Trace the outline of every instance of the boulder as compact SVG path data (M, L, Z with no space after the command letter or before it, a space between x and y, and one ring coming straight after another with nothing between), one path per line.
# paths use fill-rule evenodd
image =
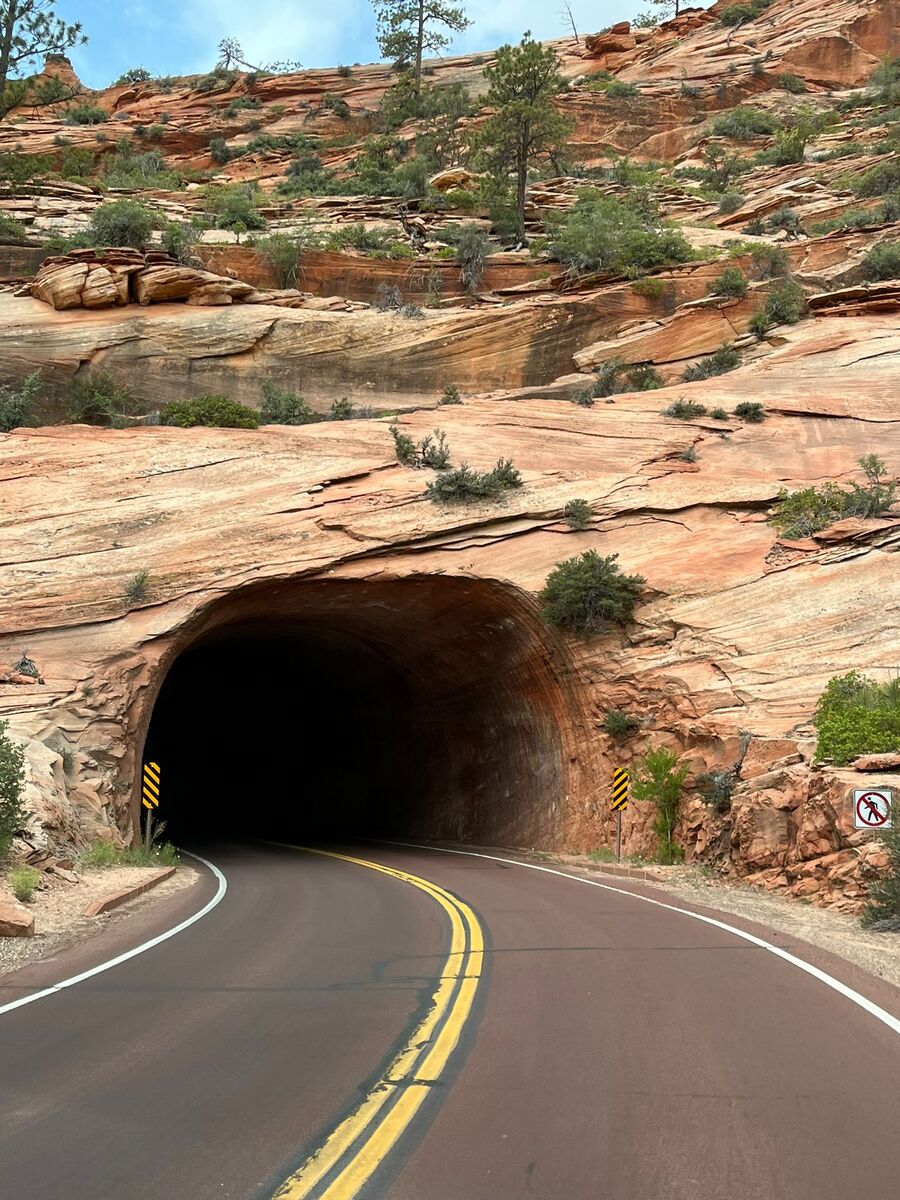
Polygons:
M34 935L34 914L7 893L0 893L0 937L29 937Z
M849 765L854 769L861 772L900 771L900 751L870 754L858 757Z

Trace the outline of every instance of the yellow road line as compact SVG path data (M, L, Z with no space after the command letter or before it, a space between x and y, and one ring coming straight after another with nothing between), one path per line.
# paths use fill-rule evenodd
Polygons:
M403 871L366 860L327 851L309 851L371 869L407 883L426 893L444 909L451 922L451 946L428 1012L384 1074L353 1113L334 1129L317 1152L281 1185L272 1200L306 1200L349 1151L349 1159L321 1195L321 1200L352 1200L398 1142L427 1097L433 1083L445 1069L470 1014L483 968L484 945L482 928L471 908L434 883ZM383 1109L397 1097L397 1087L404 1089L398 1101L378 1119Z

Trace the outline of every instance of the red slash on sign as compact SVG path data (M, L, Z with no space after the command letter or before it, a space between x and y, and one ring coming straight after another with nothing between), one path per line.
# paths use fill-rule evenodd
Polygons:
M857 797L856 810L859 821L865 826L878 828L885 825L890 815L890 804L884 795L878 792L867 792Z

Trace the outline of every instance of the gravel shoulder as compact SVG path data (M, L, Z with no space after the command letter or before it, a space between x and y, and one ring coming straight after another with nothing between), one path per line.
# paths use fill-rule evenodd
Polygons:
M193 867L180 864L174 876L111 912L90 918L83 916L86 907L93 901L142 882L156 873L157 868L125 866L83 868L74 883L48 872L44 873L40 887L26 906L35 915L35 935L29 938L0 938L0 976L59 949L90 937L113 922L126 921L129 915L155 901L193 885L200 877Z

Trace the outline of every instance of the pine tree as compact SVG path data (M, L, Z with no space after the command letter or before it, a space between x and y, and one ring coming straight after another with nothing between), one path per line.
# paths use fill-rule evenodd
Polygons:
M0 97L5 90L9 76L30 62L54 53L60 53L86 41L80 23L67 24L56 16L51 0L0 0Z
M437 53L450 44L450 40L439 27L462 33L471 23L466 16L463 8L449 4L444 0L373 0L377 21L377 42L384 58L408 67L412 65L414 89L417 95L421 88L423 52Z
M505 45L498 50L496 64L484 70L490 86L485 102L496 110L483 126L479 140L486 166L500 184L505 185L510 173L514 172L516 179L516 230L519 242L525 241L524 220L526 182L529 168L549 158L560 146L572 128L572 123L553 107L553 98L567 86L559 71L559 59L555 50L531 39L531 34L527 32L518 46Z

